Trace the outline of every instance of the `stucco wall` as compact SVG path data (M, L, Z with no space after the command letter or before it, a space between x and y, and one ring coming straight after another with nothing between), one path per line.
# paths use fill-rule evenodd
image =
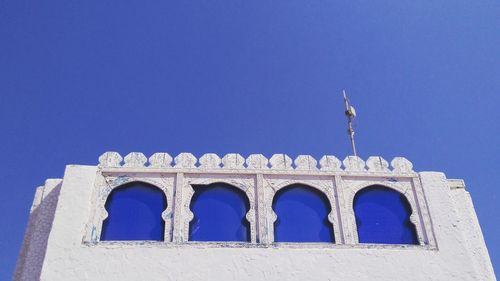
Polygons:
M172 229L175 237L168 237L165 242L134 242L108 243L96 241L91 234L95 229L95 218L103 219L98 214L99 188L106 186L103 167L67 165L63 181L54 187L56 198L42 198L34 207L35 211L47 199L47 207L42 219L32 213L23 248L19 258L14 280L44 280L48 281L95 280L354 280L496 280L492 268L470 197L460 182L447 180L443 173L425 172L408 175L420 183L416 188L421 188L425 202L418 203L430 216L425 220L423 210L418 211L422 232L429 237L423 240L421 245L406 246L390 245L367 245L357 244L354 238L347 235L353 227L344 206L339 208L342 242L335 244L276 244L269 240L272 236L247 244L191 243L175 238L176 229ZM332 186L345 191L354 186L356 181L374 181L378 174L382 180L387 178L387 170L369 174L366 170L354 173L334 172L322 174L316 171L287 175L295 179L310 180L316 177L323 179L331 176ZM183 180L193 179L197 173L215 175L213 171L182 170ZM132 166L121 168L118 173L136 176L142 172ZM265 173L255 176L255 184L264 186ZM179 192L179 178L174 178L172 188ZM141 177L154 176L151 170L143 170ZM169 167L157 172L156 176L170 173ZM334 195L349 198L346 192ZM234 169L234 175L241 174L242 170ZM257 230L263 231L262 224L258 222ZM275 173L274 177L280 177L280 173ZM182 238L182 228L178 234ZM221 173L215 178L224 177ZM262 214L267 218L270 214Z

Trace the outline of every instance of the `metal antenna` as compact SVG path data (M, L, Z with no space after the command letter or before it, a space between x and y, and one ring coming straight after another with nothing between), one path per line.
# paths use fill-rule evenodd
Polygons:
M355 133L352 124L353 119L356 117L356 112L354 108L350 103L347 97L346 92L347 91L343 90L343 94L345 106L346 110L345 109L345 114L347 118L348 124L348 130L347 130L350 140L352 148L353 154L355 156L357 156L357 153L354 139L354 135Z

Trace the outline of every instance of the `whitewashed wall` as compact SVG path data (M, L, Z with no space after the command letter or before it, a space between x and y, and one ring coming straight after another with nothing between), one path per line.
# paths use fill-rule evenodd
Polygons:
M496 280L469 194L465 190L461 180L447 180L443 173L429 172L414 173L410 162L403 158L395 158L390 165L381 157L370 157L366 162L359 158L349 157L342 162L332 156L323 156L319 162L309 156L300 156L293 160L284 154L274 155L269 160L261 155L251 155L245 159L237 154L229 154L221 158L214 154L206 154L199 159L188 153L182 153L173 159L167 153L156 153L148 159L141 153L131 153L123 159L118 153L106 153L100 157L100 166L68 166L63 180L51 180L37 190L22 250L19 257L14 280L45 280L50 281L69 280L355 280ZM112 189L131 181L143 181L156 185L165 192L169 205L162 215L165 222L165 242L119 242L99 241L102 221L108 216L103 204ZM191 184L209 184L214 182L225 182L244 190L249 198L251 208L246 217L252 226L251 243L219 243L187 242L189 221L193 216L188 206L193 192ZM406 196L412 208L411 220L416 226L420 245L387 245L359 244L352 208L352 199L358 190L373 184L381 184L400 191ZM324 192L332 205L332 212L329 216L336 238L336 243L274 243L273 230L275 215L271 207L272 197L278 189L294 183L303 183Z

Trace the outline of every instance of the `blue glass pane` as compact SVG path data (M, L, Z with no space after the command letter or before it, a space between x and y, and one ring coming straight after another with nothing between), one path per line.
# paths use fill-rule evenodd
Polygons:
M415 226L410 222L411 208L405 197L397 191L381 186L372 186L359 191L356 195L354 201L354 209L359 239L359 243L401 244L418 244Z
M319 191L313 188L301 185L292 185L279 191L275 196L273 203L273 209L277 216L277 220L275 223L275 242L334 242L334 236L331 223L328 221L327 217L331 210L329 202L326 196Z
M109 215L103 225L101 240L163 240L164 236L164 221L160 215L166 208L166 200L163 192L159 189L151 185L143 183L131 183L112 191L107 200L105 207Z
M191 207L194 217L190 224L189 241L250 241L250 226L245 216L249 209L249 205L247 197L242 191L235 187L221 183L218 183L206 186L194 186L195 192L191 202Z

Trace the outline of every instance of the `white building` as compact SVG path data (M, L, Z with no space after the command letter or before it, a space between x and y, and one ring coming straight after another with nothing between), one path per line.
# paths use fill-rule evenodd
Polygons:
M198 159L188 153L179 154L174 161L167 153L156 153L148 159L141 153L131 153L123 159L117 152L107 152L100 157L98 166L68 165L63 179L48 179L44 186L37 188L23 245L18 259L14 280L43 280L47 281L98 280L316 280L383 281L396 280L474 280L489 281L496 280L471 199L462 180L447 179L442 172L414 172L411 163L404 158L395 158L390 163L379 157L371 157L364 161L357 157L348 157L342 162L333 156L323 156L318 162L310 156L299 156L293 161L285 154L274 155L269 160L261 155L251 155L245 159L238 154L229 154L221 158L214 154L207 154ZM104 235L112 220L110 196L122 187L135 183L146 183L158 189L165 201L165 209L158 215L159 239L119 239ZM244 241L194 239L196 231L206 229L205 224L193 228L194 217L201 216L193 207L195 193L218 182L239 191L247 200L244 219L239 221L248 232L239 232ZM298 229L294 217L299 221L304 219L296 197L278 210L279 199L274 196L294 185L298 190L319 192L326 203L327 217L319 222L328 228L320 229L328 241L311 240L284 242L288 234L309 235L317 230L302 220L303 230L286 233L286 229ZM408 216L402 226L395 223L400 217L384 206L383 200L361 205L360 193L377 188L382 194L396 192L408 207ZM129 225L135 225L135 206L119 210L130 212L127 223L121 225L116 235ZM406 229L412 238L399 243L400 233L391 228ZM223 227L212 221L211 232L224 231ZM286 211L295 212L286 222L292 228L284 228ZM214 204L208 214L221 215ZM394 221L386 225L383 217L386 213ZM380 237L392 237L389 242L377 242ZM315 217L314 207L311 212L303 216Z

